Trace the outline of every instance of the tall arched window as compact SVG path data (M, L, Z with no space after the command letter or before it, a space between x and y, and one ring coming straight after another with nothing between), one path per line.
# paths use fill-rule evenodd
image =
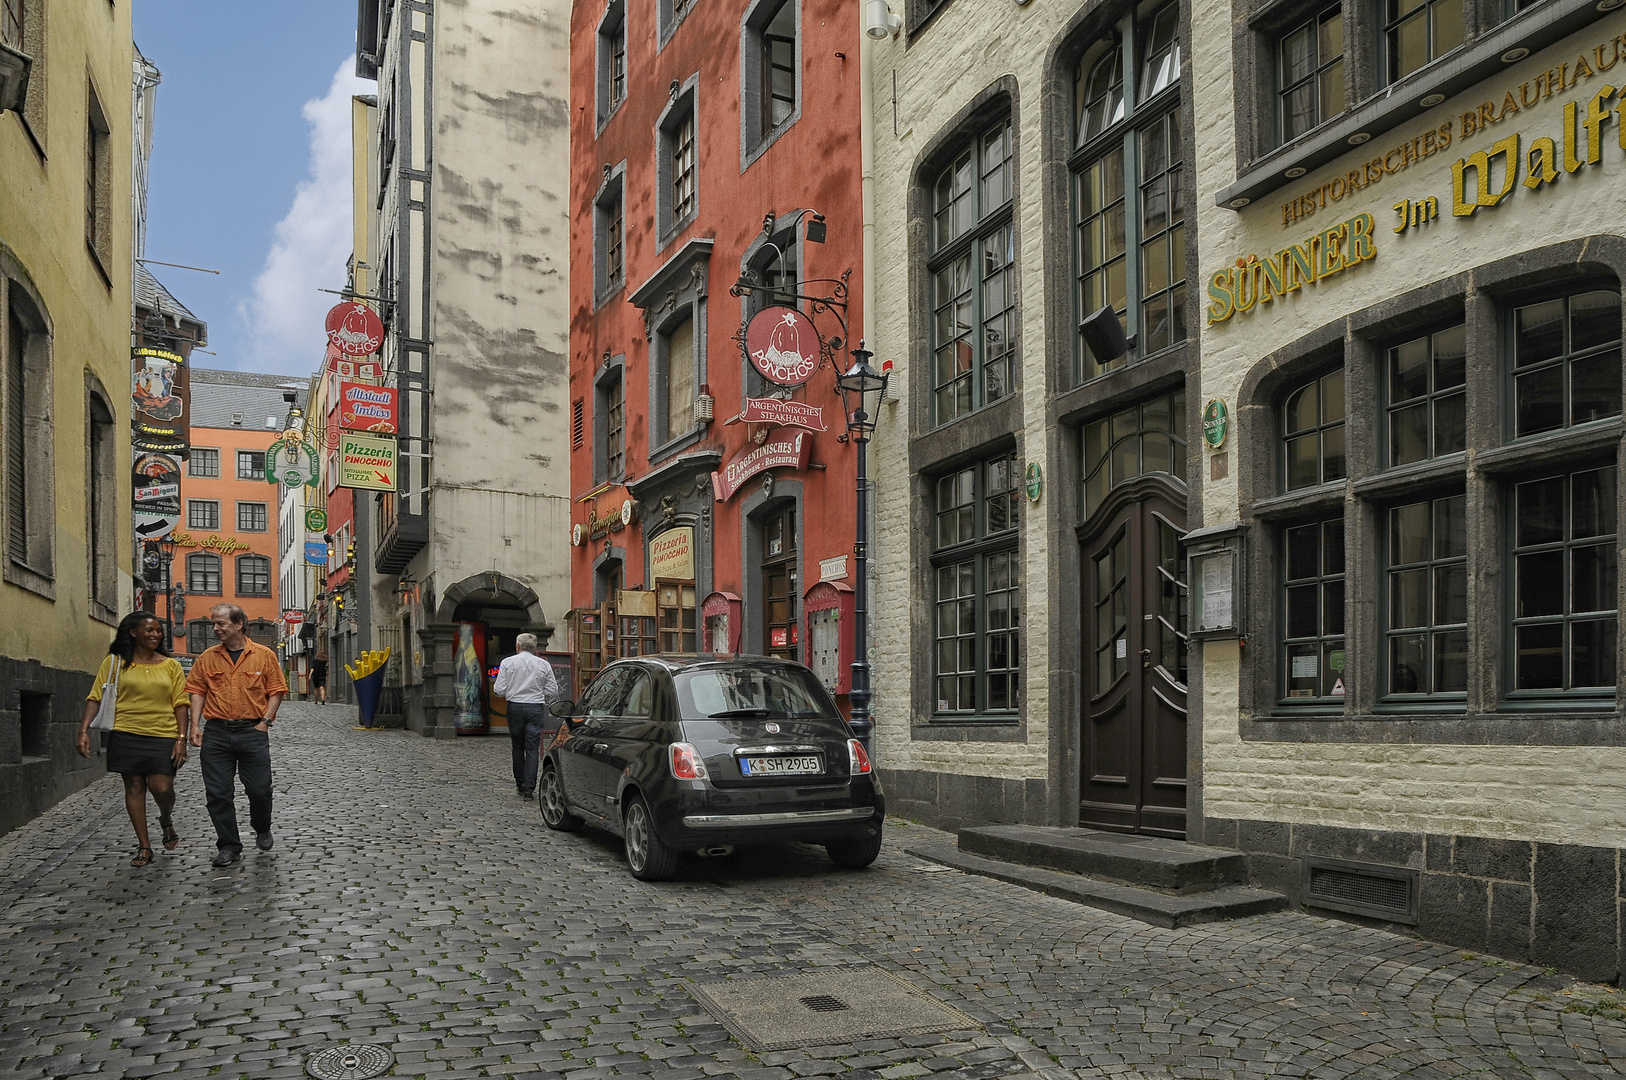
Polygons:
M1185 305L1185 196L1184 143L1177 94L1183 62L1177 2L1142 4L1081 55L1074 74L1074 152L1072 161L1075 238L1076 307L1079 321L1104 307L1112 307L1135 342L1130 353L1141 358L1185 341L1187 335ZM1094 357L1081 335L1077 338L1075 376L1082 382L1128 363L1128 357ZM1134 85L1126 85L1125 71L1135 73Z

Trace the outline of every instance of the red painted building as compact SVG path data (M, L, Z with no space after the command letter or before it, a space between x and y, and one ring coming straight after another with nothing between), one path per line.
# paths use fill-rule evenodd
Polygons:
M849 689L856 467L835 380L862 325L859 25L847 0L661 1L576 3L571 28L571 334L572 619L578 692L607 658L648 653L722 651L780 655L808 662L839 695ZM744 330L751 317L773 305L802 312L800 347L818 362L804 381L766 379L746 356Z

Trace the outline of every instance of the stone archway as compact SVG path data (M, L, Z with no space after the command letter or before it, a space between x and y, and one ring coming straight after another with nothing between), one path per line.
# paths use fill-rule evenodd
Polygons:
M468 603L513 604L525 610L528 623L538 631L552 633L553 625L547 618L537 595L530 587L498 571L492 570L469 576L445 589L435 612L435 622L453 623L458 606Z
M498 571L490 570L468 576L446 588L440 595L428 624L418 631L425 657L423 695L420 713L409 710L408 727L430 737L451 738L457 734L457 649L459 622L480 619L474 612L490 613L494 609L504 609L512 615L499 621L502 637L509 638L521 631L534 632L546 648L554 629L536 593L529 586ZM513 642L507 641L504 647L511 648Z

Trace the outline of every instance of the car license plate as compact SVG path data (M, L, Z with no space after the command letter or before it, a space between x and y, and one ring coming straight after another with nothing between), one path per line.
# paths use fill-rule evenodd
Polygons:
M752 776L794 775L799 774L816 774L822 772L820 758L816 755L797 756L745 757L739 758L742 774Z

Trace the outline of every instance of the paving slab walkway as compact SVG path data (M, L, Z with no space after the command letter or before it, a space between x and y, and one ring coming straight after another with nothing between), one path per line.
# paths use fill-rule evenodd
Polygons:
M868 871L838 871L817 848L741 852L722 860L686 859L675 882L644 885L627 875L618 843L601 834L553 835L512 791L506 737L431 741L404 732L355 732L350 709L288 703L273 734L277 848L218 871L195 760L178 777L180 849L140 871L127 866L134 846L116 777L98 782L0 841L0 1077L302 1077L307 1055L339 1042L382 1044L397 1057L392 1076L589 1078L994 1077L1605 1077L1626 1071L1626 1027L1614 993L1545 971L1296 912L1166 930L922 862L903 848L944 834L894 820L883 856ZM875 964L976 1018L981 1028L754 1055L698 1004L687 989L696 982Z

